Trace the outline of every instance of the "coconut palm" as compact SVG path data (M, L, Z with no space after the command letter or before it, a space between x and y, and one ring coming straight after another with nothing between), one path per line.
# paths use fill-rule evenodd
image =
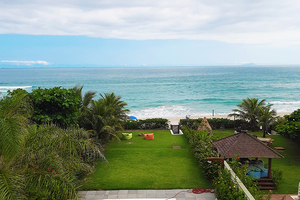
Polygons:
M93 113L93 118L91 122L93 128L91 130L98 138L103 143L107 142L109 140L109 136L112 135L116 137L115 132L118 130L122 130L122 124L124 117L125 119L126 114L129 110L124 108L127 104L123 101L119 100L122 98L119 96L117 96L113 93L105 93L104 95L100 94L101 98L97 101L93 100L91 105L92 115Z
M271 124L275 121L276 121L277 117L276 118L277 114L276 111L273 109L271 109L272 104L269 105L265 107L261 107L259 108L260 110L259 122L258 125L262 126L263 133L263 137L266 137L266 131L268 127Z
M96 92L94 91L87 91L83 97L82 92L83 86L76 85L73 89L75 90L75 97L77 97L81 99L80 108L80 114L77 121L78 121L79 126L86 129L87 130L91 129L90 123L92 116L90 107L92 100L96 95Z
M89 134L82 129L74 128L69 128L65 130L52 125L42 125L38 127L34 125L30 127L29 134L27 138L23 156L21 157L20 161L24 170L26 193L32 197L36 197L36 199L79 199L76 193L76 189L78 186L78 178L92 171L91 164L90 166L88 157L95 158L104 157L94 144L89 139Z
M258 98L246 98L248 99L243 99L241 104L239 104L236 106L240 109L234 109L232 110L234 113L227 115L230 117L234 117L232 116L248 121L251 125L253 133L257 127L258 122L258 118L260 114L260 107L264 107L266 103L265 104L265 99L264 99L260 101L259 100Z
M21 154L27 132L27 119L23 116L25 115L29 116L30 110L29 112L30 106L25 106L26 102L24 100L26 97L25 93L8 97L3 98L0 102L0 199L11 199L24 198L23 193L23 189L24 177L20 175L16 167L15 166L15 162Z
M104 95L100 94L103 100L103 102L109 109L109 113L116 118L122 119L126 117L126 115L129 111L130 110L124 108L127 106L127 103L123 101L121 101L121 96L117 96L113 93L105 93Z

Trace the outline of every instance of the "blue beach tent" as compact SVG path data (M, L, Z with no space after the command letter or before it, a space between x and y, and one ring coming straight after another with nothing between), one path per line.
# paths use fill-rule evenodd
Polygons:
M130 116L130 120L136 120L138 119L134 116Z

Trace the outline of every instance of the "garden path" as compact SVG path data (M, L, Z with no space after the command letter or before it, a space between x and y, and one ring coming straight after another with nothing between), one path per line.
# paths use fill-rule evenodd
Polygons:
M216 197L215 197L214 193L207 193L197 194L190 192L193 190L181 189L172 189L170 190L110 190L88 191L79 191L78 193L81 197L82 200L90 200L119 199L132 199L139 200L137 199L150 200L165 200L170 199L175 200L215 200Z

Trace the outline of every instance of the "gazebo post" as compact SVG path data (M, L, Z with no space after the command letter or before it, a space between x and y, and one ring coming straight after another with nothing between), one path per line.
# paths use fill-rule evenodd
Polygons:
M271 179L271 160L273 159L269 158L268 161L268 178Z

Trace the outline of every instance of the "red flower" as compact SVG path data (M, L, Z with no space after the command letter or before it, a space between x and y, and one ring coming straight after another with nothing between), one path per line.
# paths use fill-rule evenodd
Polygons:
M231 168L234 169L234 167Z
M38 166L35 168L38 169Z
M54 171L53 169L52 172Z
M23 195L26 195L26 193L23 193Z
M76 152L75 155L76 157Z
M56 175L56 172L53 174Z
M73 165L72 167L74 167Z
M48 167L48 172L50 170Z
M60 191L59 189L58 194Z

